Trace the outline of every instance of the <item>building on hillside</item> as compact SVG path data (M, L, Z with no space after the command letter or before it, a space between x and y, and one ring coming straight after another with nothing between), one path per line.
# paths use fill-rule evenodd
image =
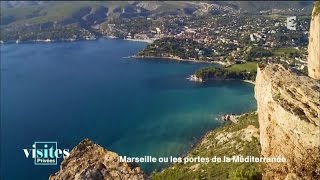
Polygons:
M296 16L290 16L292 17L287 17L287 24L286 25L289 30L296 30Z

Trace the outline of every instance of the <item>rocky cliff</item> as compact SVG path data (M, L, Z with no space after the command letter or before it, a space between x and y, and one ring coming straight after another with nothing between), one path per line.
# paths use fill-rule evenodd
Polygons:
M260 141L262 150L261 154L266 157L281 156L286 158L286 163L272 163L266 164L264 175L264 179L299 179L299 177L303 179L320 179L320 88L319 81L305 76L299 76L279 65L259 65L256 79L255 96L257 100L258 112L258 116L260 128Z
M320 80L320 2L317 2L314 9L313 8L312 18L310 26L309 34L308 57L308 72L310 77Z
M60 167L59 171L49 177L49 180L112 180L122 180L126 179L135 180L140 180L145 179L145 175L137 165L138 164L131 164L119 162L119 157L116 153L109 151L89 140L85 139L76 146L71 152L69 157L63 160Z

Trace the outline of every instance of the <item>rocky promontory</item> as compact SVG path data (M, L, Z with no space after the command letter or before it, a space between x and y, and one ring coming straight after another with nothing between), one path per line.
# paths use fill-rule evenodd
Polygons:
M60 170L49 177L49 180L112 180L121 180L125 179L136 180L141 180L146 179L145 175L137 164L120 162L118 154L113 152L109 151L88 139L85 139L72 149L70 156L63 160L60 167Z

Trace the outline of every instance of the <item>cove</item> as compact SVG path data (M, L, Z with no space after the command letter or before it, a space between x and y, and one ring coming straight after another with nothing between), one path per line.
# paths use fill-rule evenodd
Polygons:
M151 156L155 157L170 156L178 157L191 149L192 145L208 131L222 125L216 118L222 113L240 113L256 110L253 85L238 81L216 81L205 83L190 82L186 78L197 69L208 64L155 59L142 60L125 58L134 54L145 47L145 43L111 39L100 39L96 41L86 41L63 43L48 43L6 44L1 46L1 139L2 179L47 179L50 174L58 170L60 166L35 166L32 158L26 158L22 149L30 149L34 141L57 141L59 148L71 149L85 138L89 138L108 149L121 155L130 157ZM142 169L148 173L161 168L165 164L153 163L141 163Z

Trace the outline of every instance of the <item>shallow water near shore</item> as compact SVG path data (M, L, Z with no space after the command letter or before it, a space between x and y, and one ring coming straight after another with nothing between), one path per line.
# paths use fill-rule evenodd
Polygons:
M32 158L26 158L22 149L31 147L34 141L57 141L59 148L71 149L85 138L89 138L108 149L121 155L132 156L178 156L190 150L191 146L209 130L222 125L216 118L219 114L230 113L241 113L257 109L253 93L253 85L238 81L213 81L206 83L189 82L186 78L197 69L209 64L173 61L157 59L139 60L128 58L122 58L133 55L144 47L147 43L110 39L100 39L96 41L86 41L62 43L44 43L10 44L1 45L1 131L1 157L2 161L1 168L2 179L47 179L50 174L58 170L60 166L35 166ZM147 173L163 167L164 164L155 163L140 164Z

